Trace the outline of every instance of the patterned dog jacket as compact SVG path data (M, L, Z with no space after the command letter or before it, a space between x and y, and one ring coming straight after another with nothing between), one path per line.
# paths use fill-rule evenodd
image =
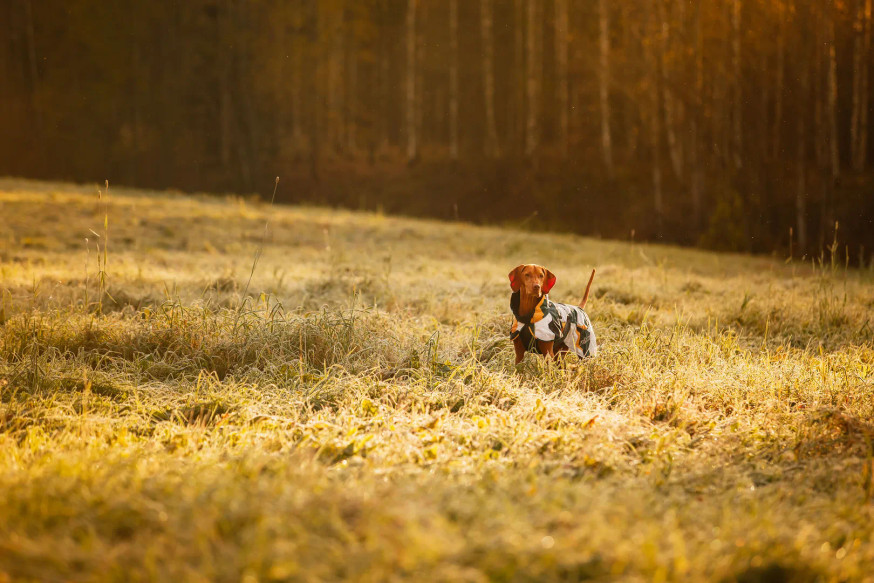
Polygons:
M568 350L574 352L581 358L597 355L596 337L587 314L579 307L550 301L545 293L531 315L526 317L519 314L520 292L516 291L511 296L510 306L514 316L510 337L512 339L520 337L527 351L539 353L535 340L554 341L554 351L558 351L561 346L565 346Z

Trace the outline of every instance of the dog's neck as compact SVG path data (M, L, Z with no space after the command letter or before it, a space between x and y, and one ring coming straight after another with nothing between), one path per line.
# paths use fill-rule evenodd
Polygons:
M535 308L543 297L543 294L537 295L525 293L524 287L520 289L519 310L519 314L522 316L528 316L532 315Z

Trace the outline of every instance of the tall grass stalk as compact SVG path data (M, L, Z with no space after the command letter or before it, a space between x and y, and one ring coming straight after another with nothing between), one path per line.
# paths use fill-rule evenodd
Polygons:
M101 191L98 187L98 205L102 202L103 222L103 236L92 230L91 231L97 238L95 242L97 250L97 258L98 268L97 277L98 295L96 309L98 314L102 314L104 307L104 299L108 294L108 274L107 270L108 260L109 226L109 213L110 199L109 182L107 178L105 182L105 191ZM103 242L102 249L100 243L101 237Z
M89 308L89 298L88 294L89 290L89 277L88 268L90 261L90 242L88 237L85 237L85 249L86 253L84 267L84 299L83 308L86 312Z
M275 179L274 188L265 221L264 231L258 247L256 250L249 276L243 291L240 303L238 307L237 316L237 322L239 321L239 317L246 303L248 291L259 260L262 254L268 233L270 215L270 211L273 207L275 200L275 195L277 191L280 179L278 175ZM236 323L234 329L236 333Z

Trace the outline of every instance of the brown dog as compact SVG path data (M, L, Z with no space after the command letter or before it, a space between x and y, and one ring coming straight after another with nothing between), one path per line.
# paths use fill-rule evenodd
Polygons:
M522 264L509 273L510 284L513 292L510 303L514 318L511 334L516 356L516 364L522 361L526 351L530 351L551 357L572 349L580 358L597 355L596 338L589 319L584 310L595 273L593 269L580 306L552 302L547 295L556 282L556 276L546 268L535 264Z

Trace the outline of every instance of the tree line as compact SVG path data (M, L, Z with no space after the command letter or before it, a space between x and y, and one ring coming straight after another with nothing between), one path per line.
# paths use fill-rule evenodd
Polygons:
M833 240L836 221L855 263L871 261L874 188L872 173L872 0L213 0L104 2L100 0L11 0L0 5L0 18L7 23L0 47L0 173L81 180L111 180L132 185L218 191L264 191L281 174L285 199L573 231L595 235L656 239L727 249L816 253Z

